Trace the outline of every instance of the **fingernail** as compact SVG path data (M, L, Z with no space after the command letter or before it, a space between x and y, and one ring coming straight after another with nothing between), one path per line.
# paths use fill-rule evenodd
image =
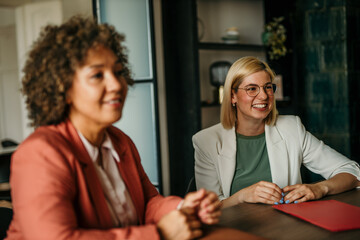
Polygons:
M294 201L295 204L299 202L298 201Z
M282 204L285 202L281 199L280 202Z
M277 205L280 203L276 202L273 204Z
M288 200L287 199L285 203L287 204L291 201Z
M286 196L285 195L282 191L282 196Z

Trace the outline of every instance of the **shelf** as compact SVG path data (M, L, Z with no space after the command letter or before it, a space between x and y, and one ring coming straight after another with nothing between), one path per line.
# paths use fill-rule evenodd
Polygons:
M265 51L265 46L261 45L247 44L227 44L223 43L207 42L199 42L198 44L198 48L204 50L236 50L259 51Z

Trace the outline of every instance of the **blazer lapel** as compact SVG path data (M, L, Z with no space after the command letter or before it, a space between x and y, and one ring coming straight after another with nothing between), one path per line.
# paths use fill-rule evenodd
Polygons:
M282 188L290 184L287 180L291 178L287 174L290 174L289 167L289 158L285 142L282 138L276 126L271 126L265 125L265 132L266 142L269 160L272 178L272 181L277 184L281 188Z
M76 130L69 120L66 123L66 133L63 135L71 139L69 140L73 145L73 151L79 161L83 167L83 170L89 194L93 202L94 207L96 211L98 221L98 225L105 229L113 226L113 222L108 208L103 190L99 179L94 166L87 151L86 150Z
M132 200L137 213L138 219L140 224L144 224L144 210L145 212L144 205L145 201L143 193L142 185L137 172L133 164L128 164L134 162L129 159L130 156L124 152L120 157L120 163L118 163L119 170L127 189Z
M221 127L221 138L217 146L218 150L218 165L221 181L224 197L229 197L230 193L231 184L234 176L236 163L236 141L235 128L227 130Z
M119 136L112 133L112 128L109 128L108 131L110 137L113 143L113 145L118 154L121 162L117 163L118 169L127 189L132 200L137 213L138 219L140 224L144 224L145 208L145 202L142 183L140 179L138 171L135 164L136 160L132 159L131 149L129 148L129 144L124 144L129 141L125 138L119 139L118 140ZM119 142L124 143L122 144L118 144Z

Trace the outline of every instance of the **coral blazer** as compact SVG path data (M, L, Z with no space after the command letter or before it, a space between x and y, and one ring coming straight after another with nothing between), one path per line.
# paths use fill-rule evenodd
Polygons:
M87 239L160 239L155 224L164 215L177 207L182 198L161 196L150 182L141 165L139 155L134 144L128 136L118 129L112 126L106 129L120 158L118 169L126 185L135 206L140 225L121 228L114 227L101 185L92 161L71 122L68 120L58 125L44 126L39 128L20 145L12 157L10 182L14 213L13 219L9 227L7 239Z

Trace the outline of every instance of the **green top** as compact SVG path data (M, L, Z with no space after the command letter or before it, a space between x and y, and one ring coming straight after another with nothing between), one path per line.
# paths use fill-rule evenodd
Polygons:
M236 161L236 167L234 177L231 186L230 195L232 195L241 189L245 188L258 182L263 180L264 181L272 182L272 178L271 173L268 155L266 146L265 133L261 134L257 136L244 136L240 134L236 133L237 146Z

